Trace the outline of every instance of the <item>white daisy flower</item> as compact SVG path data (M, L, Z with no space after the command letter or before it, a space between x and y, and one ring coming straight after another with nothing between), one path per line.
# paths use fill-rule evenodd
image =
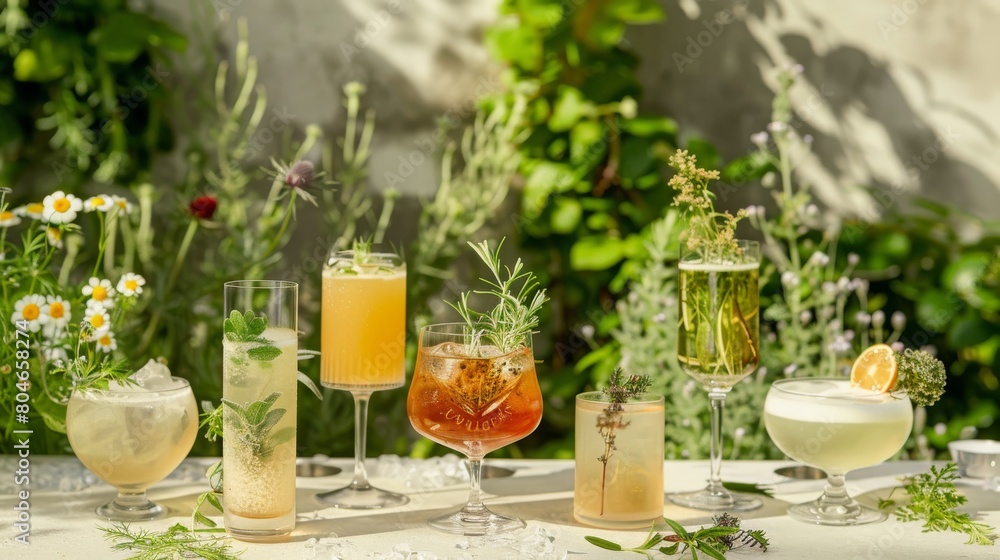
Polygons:
M55 227L46 227L46 234L48 242L52 246L58 249L62 249L64 245L62 238L62 233L60 229Z
M50 342L54 342L61 341L66 335L66 329L62 326L48 322L42 325L43 326L41 331L45 339Z
M37 220L41 220L44 210L44 204L35 202L37 203L30 203L15 209L14 213L21 217L26 217Z
M42 308L45 304L45 298L41 295L32 294L23 297L14 304L14 312L11 317L11 322L16 326L19 321L26 321L28 330L34 333L39 331L43 325L40 319L42 312Z
M117 342L112 332L109 331L96 339L96 345L98 349L106 353L109 353L117 349Z
M69 361L67 350L62 347L49 347L43 346L41 350L44 360L55 365L60 366Z
M126 297L131 297L142 293L142 287L146 282L142 276L134 273L126 273L119 281L116 288L118 293Z
M83 204L84 212L88 212L99 211L106 212L110 210L114 207L115 201L111 195L97 195L87 199Z
M86 311L83 322L92 329L92 333L91 340L98 339L110 331L111 324L111 320L109 315L103 307L89 306Z
M41 309L41 315L39 320L43 325L47 326L51 325L59 330L68 324L71 314L71 304L62 298L57 296L47 296L47 302Z
M10 227L15 226L21 223L22 219L12 211L6 210L0 212L0 227Z
M76 219L77 212L82 211L83 205L82 200L70 194L66 194L62 191L56 191L56 192L44 198L43 203L44 209L42 215L42 220L53 224L69 223Z
M88 307L92 305L99 305L106 309L111 309L114 305L114 297L116 293L109 279L102 279L95 277L89 279L88 284L82 288L82 294L91 297L87 302Z
M132 203L123 197L115 195L112 195L113 204L118 208L118 213L127 215L132 213L133 207Z

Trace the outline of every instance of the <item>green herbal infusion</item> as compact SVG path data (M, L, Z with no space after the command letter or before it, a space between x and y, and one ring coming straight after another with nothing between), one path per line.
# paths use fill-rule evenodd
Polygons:
M758 282L759 263L755 259L750 262L718 263L682 260L679 266L678 286L680 306L678 358L683 368L708 391L726 391L756 368L758 360L759 323Z

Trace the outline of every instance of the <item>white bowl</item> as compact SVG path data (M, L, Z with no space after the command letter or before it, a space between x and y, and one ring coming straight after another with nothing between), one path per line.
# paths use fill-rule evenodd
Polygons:
M971 478L987 478L1000 476L1000 441L988 440L960 440L950 442L948 445L952 458L956 463L961 476Z

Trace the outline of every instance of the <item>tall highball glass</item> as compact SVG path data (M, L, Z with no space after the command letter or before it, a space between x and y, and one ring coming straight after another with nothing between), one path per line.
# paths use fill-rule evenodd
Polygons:
M395 254L346 251L335 251L330 254L323 272L321 346L321 382L325 387L352 392L355 404L355 459L354 478L348 486L316 496L320 502L334 507L352 509L374 509L403 505L409 501L409 497L374 487L369 482L365 467L367 418L369 399L374 391L393 389L403 386L405 377L406 268L402 259Z
M292 282L263 280L240 280L226 283L224 287L225 330L223 346L223 458L224 520L226 531L236 538L251 541L267 541L282 537L295 529L296 442L298 349L297 318L298 285Z
M407 401L407 413L415 430L430 440L467 455L470 474L470 494L468 502L461 510L432 517L428 522L433 528L453 534L480 535L509 531L525 527L523 520L491 512L481 501L481 462L486 454L523 438L535 430L541 420L542 402L530 340L525 345L504 351L486 344L479 344L479 338L463 323L428 325L420 330L416 365Z
M678 289L680 304L678 359L682 368L708 393L711 405L710 473L707 487L696 492L673 494L666 496L674 503L695 509L713 511L747 511L762 507L762 500L753 496L731 492L724 488L720 476L722 457L722 415L726 396L738 382L754 371L758 363L759 315L759 296L758 277L760 261L760 248L758 242L739 240L737 253L722 257L687 251L683 252L679 263Z

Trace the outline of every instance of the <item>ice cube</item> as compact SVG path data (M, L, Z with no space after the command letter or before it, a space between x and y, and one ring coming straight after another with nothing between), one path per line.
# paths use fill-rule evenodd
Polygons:
M158 362L156 360L150 359L145 365L129 377L145 390L152 391L169 390L177 387L177 382L171 375L169 368L165 365Z
M466 345L452 342L443 342L430 349L432 355L447 357L464 357L468 355L468 351Z

